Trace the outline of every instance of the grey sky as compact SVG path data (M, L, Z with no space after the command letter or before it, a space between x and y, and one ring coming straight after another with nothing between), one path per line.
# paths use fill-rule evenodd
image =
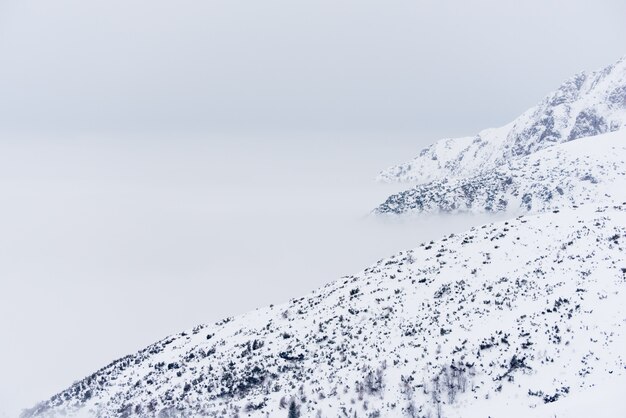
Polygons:
M110 0L106 1L58 0L0 1L0 123L4 129L79 131L238 131L258 132L327 130L471 133L487 126L505 123L574 72L611 63L624 53L626 3L620 0L436 1L311 0L219 1Z
M411 157L424 145L440 137L467 134L506 123L578 70L599 68L626 54L625 1L475 1L269 0L265 1L115 0L0 0L0 323L2 370L0 374L0 416L15 417L15 411L59 390L114 359L182 329L295 297L342 275L352 273L393 252L485 220L473 218L380 223L366 217L367 212L397 187L372 184L377 170Z

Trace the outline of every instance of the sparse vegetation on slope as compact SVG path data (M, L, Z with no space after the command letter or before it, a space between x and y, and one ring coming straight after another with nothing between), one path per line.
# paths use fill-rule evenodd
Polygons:
M623 295L626 278L626 213L621 205L594 210L587 208L516 219L473 229L463 234L444 238L382 260L354 276L346 277L285 305L272 306L166 338L133 355L118 360L23 414L23 417L40 417L89 411L99 417L207 416L254 417L299 415L303 417L437 417L485 416L475 411L488 399L490 411L503 404L518 411L544 411L546 416L565 399L582 395L592 386L619 378L624 375Z

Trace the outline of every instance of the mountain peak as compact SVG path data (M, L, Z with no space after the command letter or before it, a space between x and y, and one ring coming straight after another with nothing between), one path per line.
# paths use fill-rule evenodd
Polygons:
M379 174L378 180L386 182L406 182L425 183L430 181L473 176L498 166L513 159L520 158L556 144L588 136L592 136L621 129L626 123L626 56L615 63L597 71L578 73L561 84L558 89L549 94L536 106L530 109L508 124L502 127L483 130L475 136L441 140L424 149L411 161L388 168Z

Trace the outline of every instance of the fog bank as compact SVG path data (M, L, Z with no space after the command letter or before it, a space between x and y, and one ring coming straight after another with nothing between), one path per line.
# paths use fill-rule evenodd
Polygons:
M387 255L488 220L484 217L452 217L402 221L382 221L368 214L387 195L404 187L375 184L372 178L382 162L395 162L416 146L413 138L326 136L300 136L296 142L292 137L259 138L231 137L161 138L148 137L49 139L4 137L0 144L0 329L5 337L0 348L0 358L6 359L0 383L0 404L12 411L47 397L115 359L172 333L301 295L343 275L355 273Z

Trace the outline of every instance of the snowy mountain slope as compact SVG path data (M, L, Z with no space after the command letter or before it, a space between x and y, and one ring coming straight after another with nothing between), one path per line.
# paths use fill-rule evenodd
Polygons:
M522 158L509 161L495 168L471 177L449 181L437 180L391 196L373 212L380 214L430 213L445 212L484 212L509 211L514 213L539 212L591 202L595 204L612 204L626 199L626 130L581 139L547 148Z
M626 381L626 308L623 303L626 286L626 205L592 210L588 207L516 219L472 229L464 234L449 236L382 260L353 276L345 277L305 296L280 306L271 306L166 338L136 353L119 359L25 413L22 417L45 417L89 412L97 417L166 416L287 417L292 399L303 417L433 417L524 417L583 416L584 407L597 409L594 396L603 394L607 411L620 411L622 402L613 390L598 392L599 388L614 388Z
M472 176L516 158L520 158L556 144L587 136L591 136L618 130L626 125L626 56L616 63L599 71L589 73L583 72L569 79L537 105L524 113L506 126L494 129L487 129L474 136L461 138L443 139L422 150L419 155L411 161L388 168L378 175L378 180L388 182L401 181L423 183L431 181Z

